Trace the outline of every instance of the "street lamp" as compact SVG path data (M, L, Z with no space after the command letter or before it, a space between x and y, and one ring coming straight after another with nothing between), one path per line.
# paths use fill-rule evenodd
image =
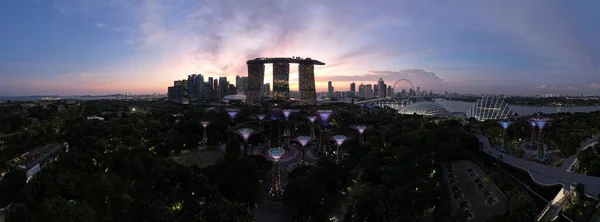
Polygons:
M284 123L284 129L283 136L285 137L289 137L291 133L290 134L288 119L289 121L289 115L295 110L285 109L281 111L282 112L285 118Z
M253 132L254 130L250 128L242 128L238 130L239 134L242 136L244 142L243 155L246 156L247 156L248 152L248 142L249 138Z
M281 185L280 172L279 163L279 159L284 155L285 151L283 148L279 147L275 147L268 150L268 154L273 160L274 161L272 173L272 185L270 189L269 188L268 196L270 199L277 200L281 199L283 194L283 189Z
M501 152L507 153L509 152L507 146L507 131L508 127L510 127L513 123L512 121L504 120L503 121L499 121L498 123L503 129L503 141L502 145Z
M341 160L341 145L346 141L347 137L344 135L335 135L332 137L334 141L335 141L337 146L336 151L336 163L339 164Z
M297 139L297 140L301 145L301 165L303 166L307 166L308 164L308 163L306 155L305 146L313 139L309 136L299 136Z
M315 116L308 116L307 119L311 122L310 127L310 136L312 139L316 139L315 132L315 124L314 124L317 119L317 117Z
M207 126L211 123L207 121L203 121L199 123L202 125L203 129L203 136L201 142L201 143L206 144L208 139L207 134Z
M319 146L321 152L326 153L328 152L329 146L329 127L328 129L330 118L333 112L332 110L318 110L317 112L320 118L321 128L321 136Z

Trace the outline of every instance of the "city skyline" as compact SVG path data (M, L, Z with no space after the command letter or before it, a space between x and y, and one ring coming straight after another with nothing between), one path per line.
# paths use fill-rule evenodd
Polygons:
M543 94L547 93L600 94L600 30L594 28L594 21L600 19L600 3L556 1L519 1L487 2L457 1L448 4L431 1L317 1L310 3L299 1L248 1L233 3L225 1L175 1L167 3L153 0L137 1L114 0L106 1L79 1L61 0L51 1L26 0L1 3L0 24L3 28L0 50L0 96L39 95L107 94L124 92L139 93L166 93L167 86L194 73L217 79L221 76L233 80L237 76L247 76L246 60L262 57L309 57L323 61L328 65L315 67L316 91L327 90L327 82L332 81L336 90L348 91L351 82L375 84L380 77L389 85L401 78L408 78L416 85L439 92ZM290 69L290 90L298 91L298 66L291 64ZM272 65L266 65L265 83L272 83Z

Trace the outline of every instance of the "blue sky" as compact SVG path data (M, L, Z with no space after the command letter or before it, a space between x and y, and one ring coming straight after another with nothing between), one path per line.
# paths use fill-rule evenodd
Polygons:
M316 68L317 88L324 89L328 80L332 80L337 90L347 90L350 82L374 83L382 76L388 83L404 77L423 88L441 91L539 94L544 93L573 93L600 94L600 31L595 23L600 20L600 2L585 1L533 0L528 1L504 0L469 1L335 0L326 1L252 0L8 0L0 2L0 95L139 93L164 93L173 80L185 78L188 74L201 73L207 76L246 76L245 60L260 57L298 56L319 59L328 65ZM291 89L297 87L296 67L292 66Z

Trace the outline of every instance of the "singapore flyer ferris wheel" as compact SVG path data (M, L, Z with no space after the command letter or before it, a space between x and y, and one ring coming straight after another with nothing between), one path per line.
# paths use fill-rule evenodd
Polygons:
M399 99L403 103L409 101L412 97L414 93L414 86L410 80L403 78L401 78L394 83L393 87L394 93L399 96L392 96ZM401 91L404 90L404 93Z

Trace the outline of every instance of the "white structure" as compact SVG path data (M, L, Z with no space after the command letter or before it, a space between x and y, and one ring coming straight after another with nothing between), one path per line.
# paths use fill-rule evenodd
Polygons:
M89 116L88 115L87 120L96 120L103 121L106 120L102 117L96 116Z
M472 117L480 121L491 120L495 120L510 119L514 114L514 113L507 103L499 96L491 95L493 96L485 96L477 100L472 106L466 113L467 119Z
M441 105L437 103L425 101L421 101L423 102L419 102L413 103L403 108L399 111L399 113L406 114L414 114L426 116L446 116L450 115L450 112L445 108Z

